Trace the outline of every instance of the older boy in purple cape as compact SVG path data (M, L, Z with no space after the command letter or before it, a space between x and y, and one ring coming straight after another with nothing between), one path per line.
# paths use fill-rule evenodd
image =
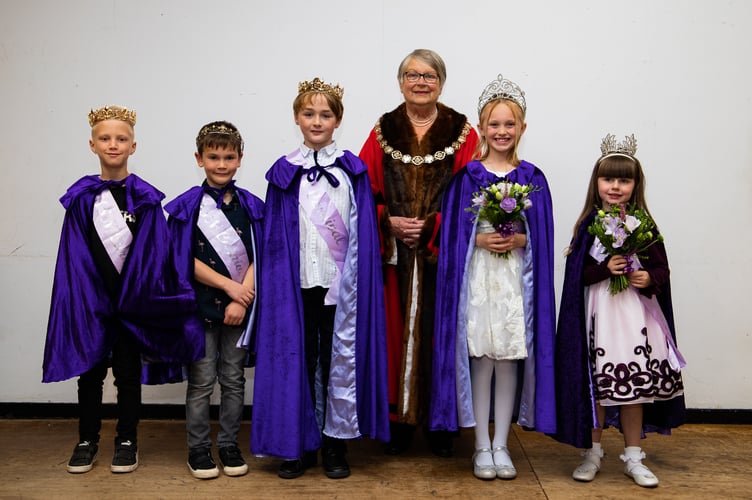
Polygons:
M302 166L292 164L283 156L267 172L268 183L262 253L263 267L260 274L265 289L257 296L259 304L257 348L251 440L252 453L294 460L321 447L322 439L310 393L304 353L304 331L300 279L299 188L302 179L306 177ZM354 336L354 349L344 350L334 342L330 383L330 396L337 410L329 412L324 432L341 440L367 436L384 441L389 439L383 289L374 204L366 167L357 157L346 151L335 162L346 173L352 187L353 209L350 215L350 240L341 280L335 320L335 335ZM318 182L328 182L323 176Z
M454 430L474 425L468 351L466 345L463 351L457 346L458 310L465 302L463 284L471 251L470 243L475 236L474 215L465 209L472 205L473 195L481 187L500 180L478 161L472 161L455 175L445 193L442 205L443 220L464 221L450 225L458 230L451 233L442 229L438 273L433 370L432 400L430 418L430 430ZM555 330L555 306L553 282L553 259L552 244L553 226L551 202L546 180L535 166L523 160L516 168L505 177L505 181L538 186L544 190L531 193L532 206L525 211L528 240L523 261L523 291L528 357L519 367L522 375L521 392L518 398L518 422L521 426L544 432L554 432L556 427L553 350Z

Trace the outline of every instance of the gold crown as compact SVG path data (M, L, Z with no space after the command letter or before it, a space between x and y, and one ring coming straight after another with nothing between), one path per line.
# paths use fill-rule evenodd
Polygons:
M615 136L609 133L602 140L600 148L601 150L601 158L617 155L634 158L637 150L637 141L633 134L625 137L624 141L617 143Z
M338 83L333 86L324 82L316 76L312 82L306 81L300 82L298 86L298 95L308 92L316 92L329 94L339 99L342 99L344 93L344 89Z
M209 134L229 135L239 145L241 153L243 149L243 140L238 130L228 126L224 123L219 122L215 122L204 126L199 132L196 139L197 147Z
M114 106L105 106L95 110L93 109L89 112L88 119L91 127L92 127L101 121L114 119L124 121L128 123L132 126L135 126L136 122L136 112L120 106Z

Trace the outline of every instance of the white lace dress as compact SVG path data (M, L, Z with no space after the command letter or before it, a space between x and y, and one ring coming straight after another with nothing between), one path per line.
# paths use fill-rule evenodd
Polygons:
M506 259L480 247L474 247L469 265L467 281L468 293L466 310L468 351L471 357L485 356L497 360L514 360L527 358L521 275L524 249L520 248L511 251ZM495 231L487 221L479 221L477 233L489 233Z

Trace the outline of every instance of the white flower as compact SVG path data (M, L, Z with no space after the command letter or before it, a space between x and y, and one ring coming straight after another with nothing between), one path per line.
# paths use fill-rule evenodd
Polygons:
M633 233L635 229L640 226L641 222L638 218L632 215L627 215L625 218L625 227L629 233Z

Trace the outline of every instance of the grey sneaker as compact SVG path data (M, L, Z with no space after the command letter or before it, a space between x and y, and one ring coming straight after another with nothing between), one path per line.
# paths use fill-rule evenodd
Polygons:
M138 459L137 446L129 440L126 440L116 444L113 458L111 466L111 471L114 473L128 473L134 471L138 466Z
M67 471L70 473L84 473L90 471L93 467L93 465L97 458L98 452L98 444L88 441L83 441L77 444L67 465Z

